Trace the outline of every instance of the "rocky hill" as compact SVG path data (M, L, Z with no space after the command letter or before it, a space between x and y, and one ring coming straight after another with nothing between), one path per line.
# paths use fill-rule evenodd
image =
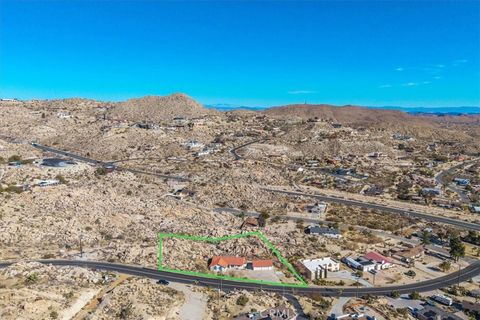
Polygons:
M394 110L375 109L350 105L344 106L337 106L322 104L317 105L301 104L290 105L270 108L264 111L266 115L274 117L287 118L295 117L303 119L315 118L352 125L363 126L389 127L392 125L402 125L406 123L411 125L430 126L434 126L433 122L424 117L422 118L413 116L403 112Z
M167 120L170 120L175 117L183 117L190 118L202 116L208 114L214 114L218 111L207 109L187 95L178 93L166 96L146 96L141 98L137 98L118 103L115 107L111 109L109 116L116 119L143 122L143 121L152 122L159 122Z

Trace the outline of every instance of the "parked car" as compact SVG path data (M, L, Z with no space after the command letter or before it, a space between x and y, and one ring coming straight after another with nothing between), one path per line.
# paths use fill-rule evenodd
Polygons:
M157 284L166 285L170 284L168 283L170 282L164 279L161 279L157 281Z

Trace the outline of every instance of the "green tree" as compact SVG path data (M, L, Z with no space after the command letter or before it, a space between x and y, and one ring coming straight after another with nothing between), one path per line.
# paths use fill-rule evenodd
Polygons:
M420 300L422 298L420 294L417 292L415 291L413 292L409 295L410 299L415 300Z
M465 256L465 246L458 235L453 235L450 239L450 250L449 252L452 259L457 262L459 259Z
M397 291L392 291L391 293L391 297L396 299L397 298L401 297L400 296L400 293Z
M426 230L425 229L422 233L421 237L421 241L422 245L427 245L431 243L430 236L431 236L429 232Z
M438 267L444 272L446 272L450 270L451 268L451 263L448 261L442 261L444 262L440 263Z

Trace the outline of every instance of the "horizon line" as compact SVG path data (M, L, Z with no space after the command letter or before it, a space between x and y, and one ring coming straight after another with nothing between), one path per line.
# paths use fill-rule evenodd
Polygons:
M164 95L154 94L148 94L140 96L134 96L122 99L111 99L91 98L83 96L74 96L54 98L31 98L25 99L13 97L0 97L0 101L19 101L23 102L34 101L48 101L61 100L78 99L91 100L108 103L109 102L117 103L127 101L133 99L140 99L146 97L164 97L176 94L181 94L186 95L205 107L212 109L224 110L251 109L260 110L279 107L298 105L308 105L312 106L317 105L326 105L334 107L343 107L348 106L378 109L395 110L409 112L420 109L434 111L430 113L449 113L447 112L435 112L434 109L441 110L452 109L452 112L458 112L457 109L469 109L467 108L479 109L478 112L462 112L468 114L475 114L480 113L480 105L435 106L434 105L422 106L414 106L379 104L375 105L350 103L344 104L324 102L315 102L309 103L305 102L274 104L267 104L263 105L259 104L241 104L225 102L216 102L210 103L202 102L201 99L196 99L184 93L178 92Z

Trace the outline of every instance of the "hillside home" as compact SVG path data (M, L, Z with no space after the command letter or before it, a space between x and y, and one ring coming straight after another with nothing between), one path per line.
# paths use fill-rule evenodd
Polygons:
M245 269L247 265L247 263L246 259L242 257L228 256L214 256L211 260L209 267L211 271L219 272L223 272L227 270L234 269L240 270L241 269Z
M339 229L325 227L321 227L317 225L312 225L305 228L304 231L307 234L315 234L320 235L331 238L338 238L336 239L342 238L342 235Z
M61 182L58 180L53 179L51 180L42 180L37 183L37 186L41 187L45 187L50 186L57 185Z
M340 270L340 264L335 260L329 257L324 258L303 260L302 263L305 268L305 275L308 279L312 280L326 278L327 276L327 272L335 272Z
M454 178L453 180L457 185L462 186L466 186L470 184L470 180L469 179L459 178Z
M472 205L474 204L470 205L470 207L469 207L471 212L473 213L477 213L480 214L480 205Z
M386 269L392 267L393 265L392 261L386 257L376 252L372 251L364 255L363 258L367 259L376 263L376 268L377 270Z
M251 263L251 269L255 271L273 270L273 261L268 259L266 260L253 260Z
M416 260L424 256L425 250L423 246L419 245L412 248L403 249L403 250L395 252L392 257L399 259L399 260L407 263L411 263Z
M440 189L432 188L422 188L421 190L421 194L424 196L437 196L441 194L441 190Z
M324 214L327 208L327 203L323 202L319 202L312 205L307 205L305 208L306 211L311 214L318 215Z

